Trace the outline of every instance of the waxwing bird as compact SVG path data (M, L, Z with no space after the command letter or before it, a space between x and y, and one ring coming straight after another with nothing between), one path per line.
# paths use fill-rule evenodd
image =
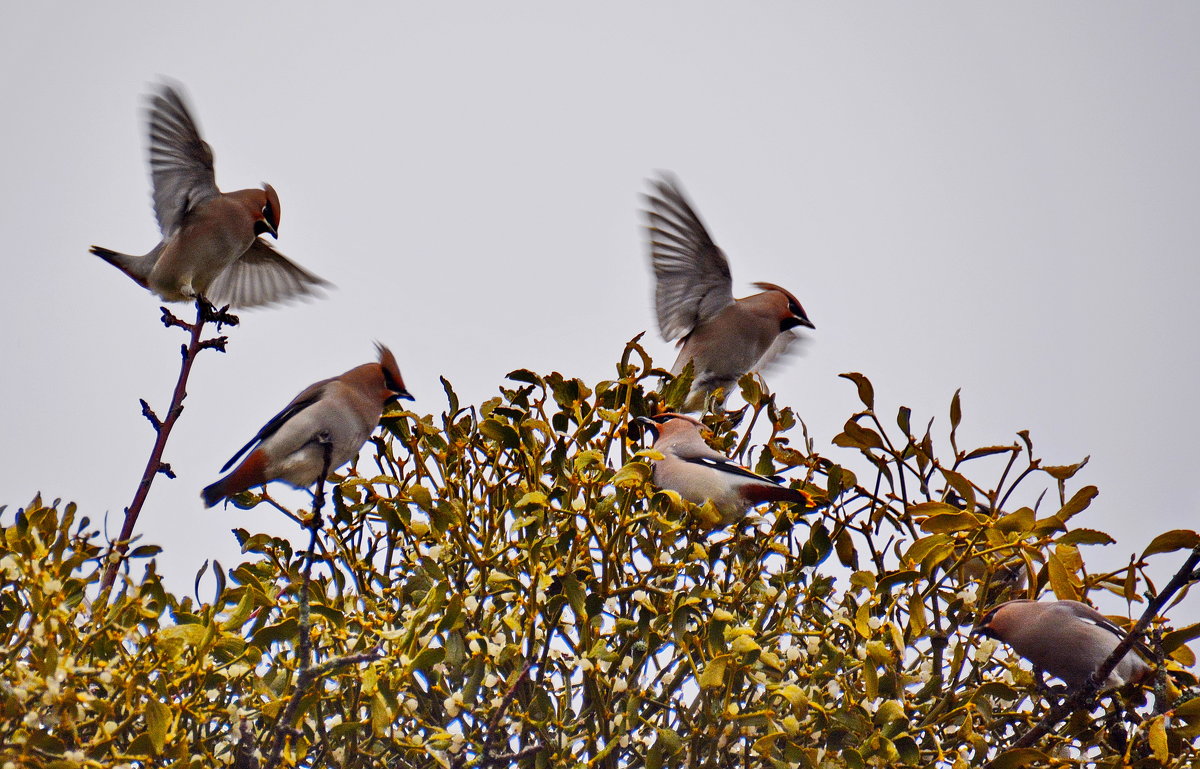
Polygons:
M779 501L804 504L808 508L813 507L813 500L806 493L784 486L772 479L757 474L734 463L728 458L708 445L702 435L703 424L690 416L673 413L665 413L654 417L638 417L634 421L645 426L655 437L653 448L663 455L663 459L653 461L653 480L659 487L675 491L682 497L696 504L711 501L721 515L719 525L724 526L741 519L751 507L764 502Z
M264 183L262 188L223 193L216 186L211 147L202 140L190 111L177 89L165 83L149 99L149 152L155 213L163 239L146 255L127 255L94 245L90 251L113 265L142 286L168 302L187 301L203 296L214 304L242 308L261 306L308 294L328 283L285 258L258 235L268 234L277 239L280 214L280 201L273 187Z
M981 634L1003 641L1032 663L1039 680L1042 671L1048 672L1065 682L1072 690L1082 686L1125 637L1125 632L1095 609L1076 600L1042 601L1018 599L1001 604L987 612L972 630L972 634ZM1131 650L1120 661L1102 685L1103 690L1145 680L1151 673L1149 666Z
M733 298L731 273L727 259L689 203L677 181L668 176L651 182L654 191L646 197L651 260L656 277L656 308L660 330L667 341L679 339L680 352L671 372L678 375L691 360L695 378L684 407L688 412L702 408L707 394L721 387L727 394L742 375L767 365L785 351L788 345L800 336L796 328L815 328L797 299L785 289L770 283L754 283L762 292L739 299Z
M334 469L352 460L378 424L386 404L393 399L413 399L406 389L393 354L384 345L377 345L379 361L358 366L336 377L314 383L299 394L220 469L225 473L245 452L251 451L235 470L203 490L202 495L206 506L211 507L221 500L269 481L280 480L300 489L313 485L322 474L325 463L325 444L330 446L329 470Z

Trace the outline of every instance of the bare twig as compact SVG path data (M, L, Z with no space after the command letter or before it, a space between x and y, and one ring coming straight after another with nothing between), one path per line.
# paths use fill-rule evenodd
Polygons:
M1136 624L1102 664L1097 668L1082 686L1049 711L1037 724L1013 743L1007 750L1029 747L1055 728L1059 722L1077 710L1093 705L1103 684L1116 666L1139 641L1148 627L1158 616L1159 611L1181 588L1197 579L1196 567L1200 562L1200 547L1198 545L1163 590L1151 600ZM995 765L993 760L987 767Z
M533 663L527 663L507 691L497 709L488 723L484 746L480 758L480 767L484 767L498 759L489 758L489 754L498 739L498 726L500 721L515 695L518 687L528 676Z
M162 461L166 443L175 424L183 410L183 401L187 394L186 386L193 362L201 349L212 348L224 351L225 337L207 340L201 339L205 322L215 322L219 330L221 325L238 325L238 318L222 310L218 310L201 297L196 302L197 313L195 323L188 323L177 318L165 307L161 308L163 324L168 328L177 327L189 332L189 344L182 346L182 365L172 396L171 404L164 418L160 419L144 399L139 399L143 414L156 432L156 439L132 502L126 509L121 533L116 540L99 588L99 594L105 601L127 552L134 528L155 477L160 473L170 478L175 477L170 465Z
M242 717L239 721L238 729L241 734L235 749L234 769L260 769L260 763L258 759L258 750L254 735L254 731L246 717Z
M296 735L297 731L291 726L297 716L302 699L311 687L321 678L341 668L374 661L380 658L381 654L378 650L335 658L314 666L312 661L311 617L309 595L312 565L319 531L322 525L321 511L324 504L324 484L330 470L333 446L327 436L317 439L323 450L323 468L316 485L312 514L306 525L310 533L310 543L306 552L299 597L298 644L299 660L295 687L282 714L276 724L274 741L263 765L269 769L279 766L286 737Z

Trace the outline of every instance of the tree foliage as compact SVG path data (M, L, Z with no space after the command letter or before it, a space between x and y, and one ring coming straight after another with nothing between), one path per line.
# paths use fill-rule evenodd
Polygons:
M443 379L447 405L443 413L387 412L374 455L337 479L317 549L306 622L299 601L305 555L286 539L238 530L245 561L217 575L211 601L166 590L146 545L129 553L144 573L123 578L112 600L92 600L111 551L71 504L32 502L5 521L0 566L0 763L31 767L256 765L278 738L283 765L350 767L739 767L998 766L1188 767L1199 761L1200 703L1188 643L1200 628L1157 625L1153 644L1163 663L1152 691L1112 693L1030 749L1005 750L1054 703L1010 649L966 635L983 607L1017 596L1082 599L1105 592L1124 598L1132 615L1154 588L1145 571L1150 558L1197 545L1194 531L1165 532L1123 570L1095 573L1084 564L1085 549L1114 540L1082 525L1097 489L1074 482L1086 462L1053 466L1039 460L1025 431L1011 445L959 447L960 398L952 400L945 447L903 407L892 421L876 413L871 382L847 373L863 404L822 454L798 417L751 375L741 380L742 410L706 414L713 444L763 474L781 474L817 500L817 510L765 507L736 527L713 531L704 511L652 485L649 450L629 424L634 417L678 405L689 388L686 374L655 391L661 372L635 340L628 345L615 378L592 386L560 375L513 371L495 399L465 407ZM298 688L300 633L311 632L318 683ZM266 504L303 519L271 498L246 493L239 506ZM301 696L295 723L279 723L294 696Z

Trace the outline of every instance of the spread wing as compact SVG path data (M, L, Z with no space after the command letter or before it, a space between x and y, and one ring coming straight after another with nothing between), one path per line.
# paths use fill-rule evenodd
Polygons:
M649 206L646 212L650 241L650 255L656 278L656 309L661 332L668 341L684 337L698 325L710 319L733 302L731 276L727 259L711 238L675 180L669 175L660 180L652 181L653 192L645 197Z
M774 341L756 363L753 370L764 374L778 367L786 359L799 353L803 346L804 341L808 341L806 336L794 330L788 330L778 334Z
M249 450L278 431L282 425L299 413L320 400L324 393L325 388L334 378L330 378L318 382L311 385L294 398L286 407L267 422L249 442L245 445L222 467L220 472L224 473L231 467Z
M171 237L179 228L186 214L201 202L219 194L215 181L212 150L202 139L186 104L177 90L166 83L150 98L149 115L149 158L152 179L154 211L164 239Z
M208 297L216 306L227 305L236 308L257 307L316 293L317 289L332 285L289 260L261 238L256 238L248 250L220 274L209 287Z

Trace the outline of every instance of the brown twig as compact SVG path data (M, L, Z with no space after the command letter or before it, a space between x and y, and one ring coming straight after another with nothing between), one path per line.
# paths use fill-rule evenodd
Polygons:
M170 465L162 461L166 443L175 424L183 410L183 401L187 394L186 386L194 360L200 350L210 348L224 351L227 339L222 337L206 340L201 338L205 322L215 322L219 330L221 325L236 326L239 321L237 317L222 310L217 310L203 298L198 298L196 303L197 313L195 323L188 323L177 318L165 307L161 308L163 324L168 328L177 327L189 332L189 344L182 346L182 365L172 396L171 404L164 418L160 419L144 399L139 399L143 414L156 432L156 439L132 502L125 510L123 524L99 587L99 595L106 598L115 580L117 572L127 552L134 528L155 477L161 473L170 478L176 477Z
M490 758L489 754L498 738L498 728L500 720L515 696L518 686L528 677L533 663L527 663L507 691L500 704L487 725L487 733L480 757L479 766L482 768L499 761L500 757Z
M306 552L299 597L298 644L299 658L296 685L283 712L276 724L274 741L264 765L268 769L279 766L285 737L297 735L297 731L290 726L297 716L302 699L315 682L339 668L378 660L382 654L377 650L335 658L316 665L312 664L311 618L309 596L312 566L319 531L322 525L321 511L324 504L324 483L329 473L332 457L332 443L325 435L317 439L323 450L323 468L316 485L312 514L306 525L310 533L310 543Z
M1177 591L1200 577L1195 570L1200 562L1200 546L1195 546L1188 558L1160 593L1151 600L1136 624L1102 664L1097 668L1082 686L1049 711L1039 722L1004 751L1029 747L1055 728L1058 723L1075 711L1093 705L1100 692L1101 687L1116 666L1143 636L1147 628L1157 617L1159 612ZM984 769L994 765L993 759Z

